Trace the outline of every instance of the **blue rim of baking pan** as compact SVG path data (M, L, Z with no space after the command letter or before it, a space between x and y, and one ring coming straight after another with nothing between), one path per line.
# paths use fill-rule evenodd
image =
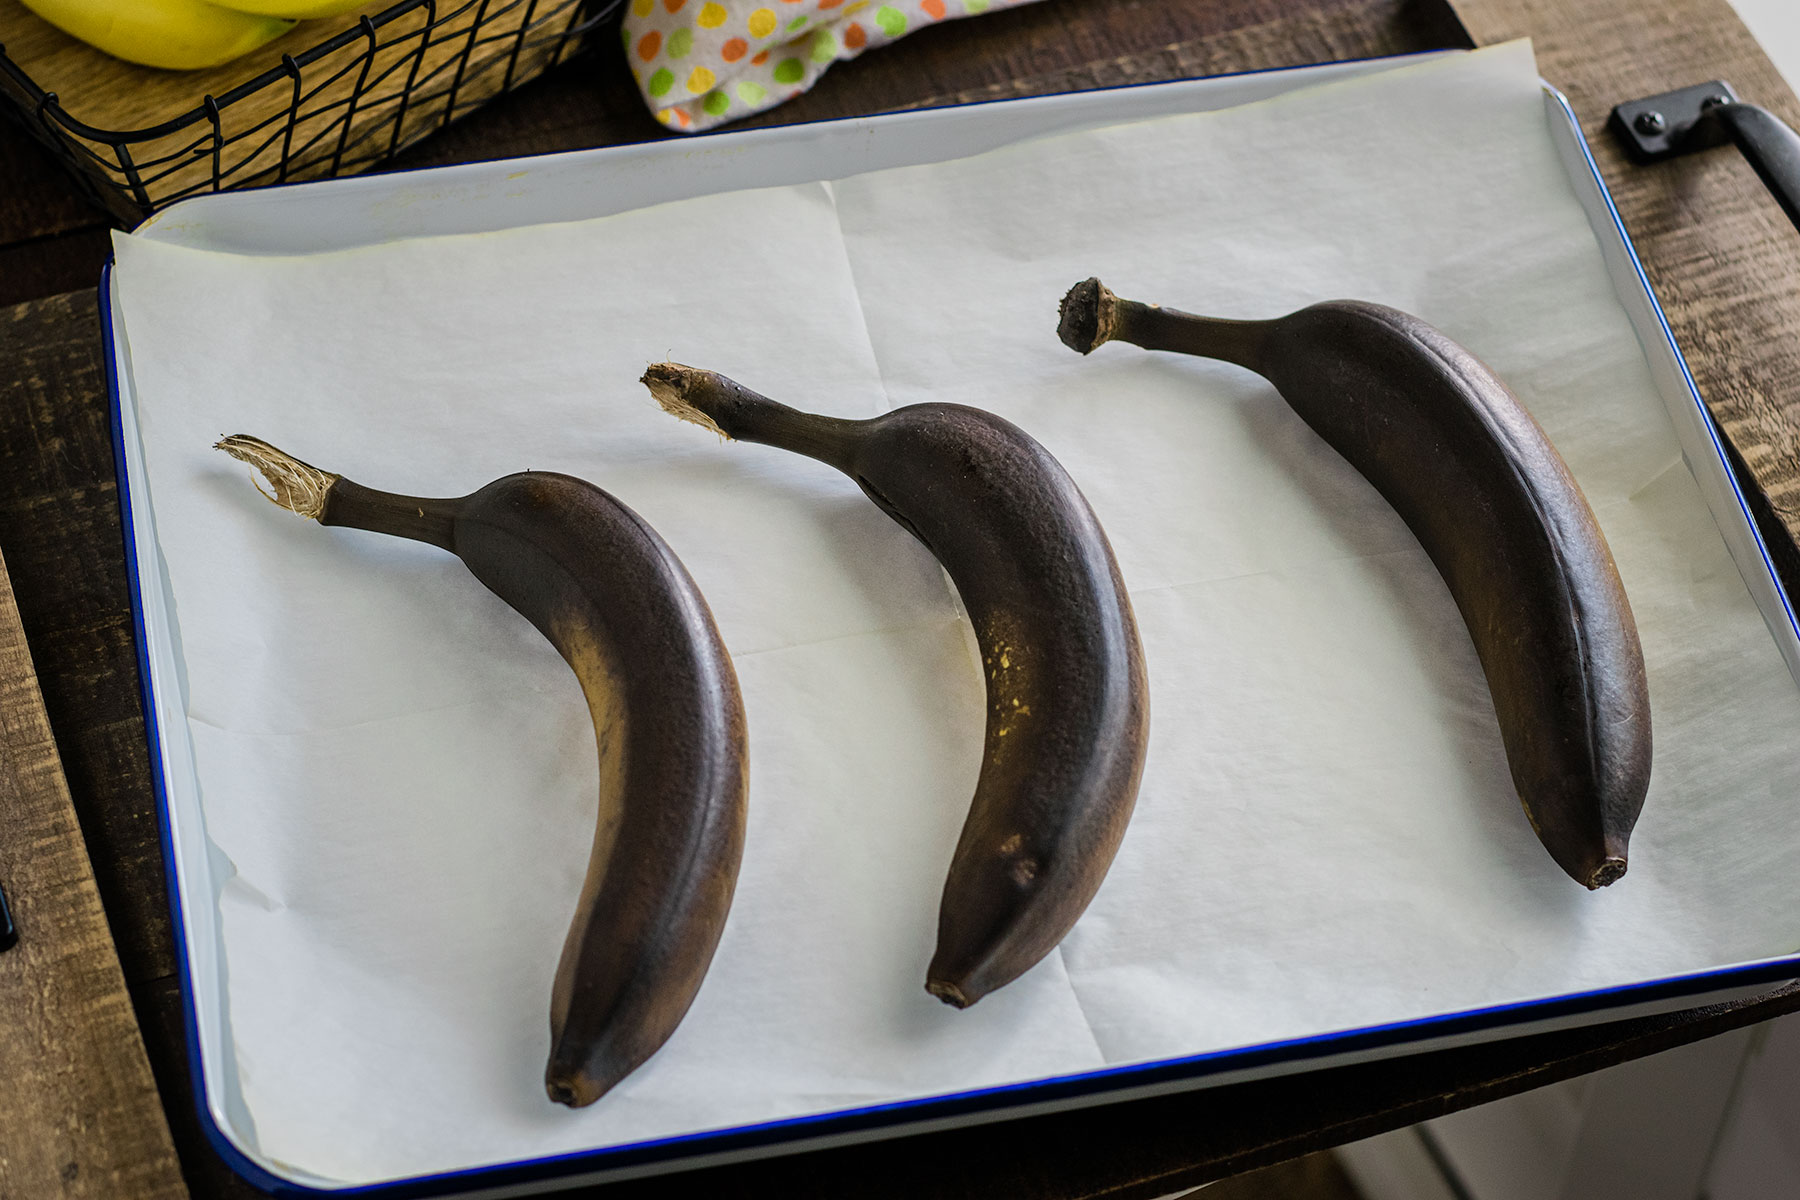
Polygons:
M199 1122L209 1143L232 1170L263 1191L281 1197L414 1197L565 1183L596 1183L645 1175L656 1165L675 1171L796 1152L816 1146L928 1132L973 1118L1022 1119L1056 1108L1103 1103L1108 1095L1172 1093L1211 1075L1244 1073L1321 1058L1347 1066L1352 1055L1419 1041L1422 1052L1446 1048L1459 1036L1742 988L1800 977L1800 954L1628 984L1266 1043L982 1088L368 1184L316 1188L278 1176L250 1158L215 1121L206 1096L197 1013L166 786L160 753L149 755L177 955L188 1063ZM1791 626L1800 635L1800 625L1705 406L1568 100L1546 84L1545 91L1565 118L1663 338L1671 352ZM153 749L162 744L151 678L141 571L133 535L133 509L126 477L122 400L112 304L111 258L103 269L98 293L126 562L147 738ZM1165 81L1094 90L1119 91L1167 85ZM1216 79L1274 73L1253 70ZM1434 52L1385 60L1432 57Z

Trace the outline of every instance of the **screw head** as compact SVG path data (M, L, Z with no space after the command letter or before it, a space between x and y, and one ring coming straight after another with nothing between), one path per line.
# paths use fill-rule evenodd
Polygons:
M1702 111L1707 110L1730 103L1730 98L1722 94L1714 94L1706 98L1702 103Z
M1662 133L1666 128L1666 121L1661 113L1654 111L1645 111L1638 114L1634 122L1634 126L1638 133L1645 135L1654 135Z

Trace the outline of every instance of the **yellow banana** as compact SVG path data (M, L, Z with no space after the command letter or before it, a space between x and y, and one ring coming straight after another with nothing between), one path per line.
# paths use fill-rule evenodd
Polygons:
M22 0L26 7L64 32L122 60L146 66L180 70L213 67L242 56L275 39L292 27L294 22L245 13L197 0Z
M239 12L281 18L303 20L325 18L366 11L375 12L386 6L392 0L222 0L222 6Z

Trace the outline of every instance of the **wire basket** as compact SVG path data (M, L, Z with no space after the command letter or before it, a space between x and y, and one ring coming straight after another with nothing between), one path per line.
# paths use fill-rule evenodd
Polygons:
M0 36L17 35L0 47L0 104L74 173L87 195L129 226L174 201L200 193L353 173L382 160L565 59L588 31L613 19L623 0L401 0L314 45L323 22L306 22L265 49L270 68L215 95L209 90L255 68L256 54L207 72L176 73L131 66L68 39L19 9L12 26L0 25ZM134 129L107 129L89 123L96 101L102 99ZM52 79L34 82L26 67L60 73L65 91L78 84L91 94L59 97Z

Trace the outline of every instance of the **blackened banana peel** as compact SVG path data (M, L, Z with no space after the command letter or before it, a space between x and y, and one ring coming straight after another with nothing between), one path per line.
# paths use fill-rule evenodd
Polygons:
M1076 285L1063 300L1059 337L1084 355L1109 340L1233 362L1267 378L1294 411L1373 485L1408 525L1443 577L1467 625L1488 682L1515 786L1531 826L1558 865L1590 890L1612 883L1626 871L1628 840L1648 790L1652 751L1650 707L1642 650L1623 586L1597 521L1563 460L1533 418L1498 378L1473 355L1427 323L1393 308L1357 301L1327 301L1269 321L1217 320L1120 299L1093 278Z
M1097 891L1124 835L1141 776L1148 726L1147 684L1135 621L1108 542L1084 497L1050 453L1016 426L983 410L948 404L918 404L863 421L825 417L788 408L711 371L665 363L650 367L643 380L667 411L735 439L765 443L817 458L850 476L873 502L932 551L956 587L976 633L986 679L986 737L980 775L942 896L936 951L927 971L927 990L953 1006L965 1007L1024 973L1057 946Z
M256 438L236 434L217 445L265 474L274 502L320 522L421 540L457 554L475 576L541 631L574 670L587 700L599 748L601 807L589 866L560 959L551 997L551 1048L544 1079L549 1098L575 1108L593 1103L663 1045L692 1004L721 936L737 877L745 833L748 749L737 678L704 599L676 556L648 524L609 494L578 478L547 472L514 473L455 500L382 493L310 466Z

